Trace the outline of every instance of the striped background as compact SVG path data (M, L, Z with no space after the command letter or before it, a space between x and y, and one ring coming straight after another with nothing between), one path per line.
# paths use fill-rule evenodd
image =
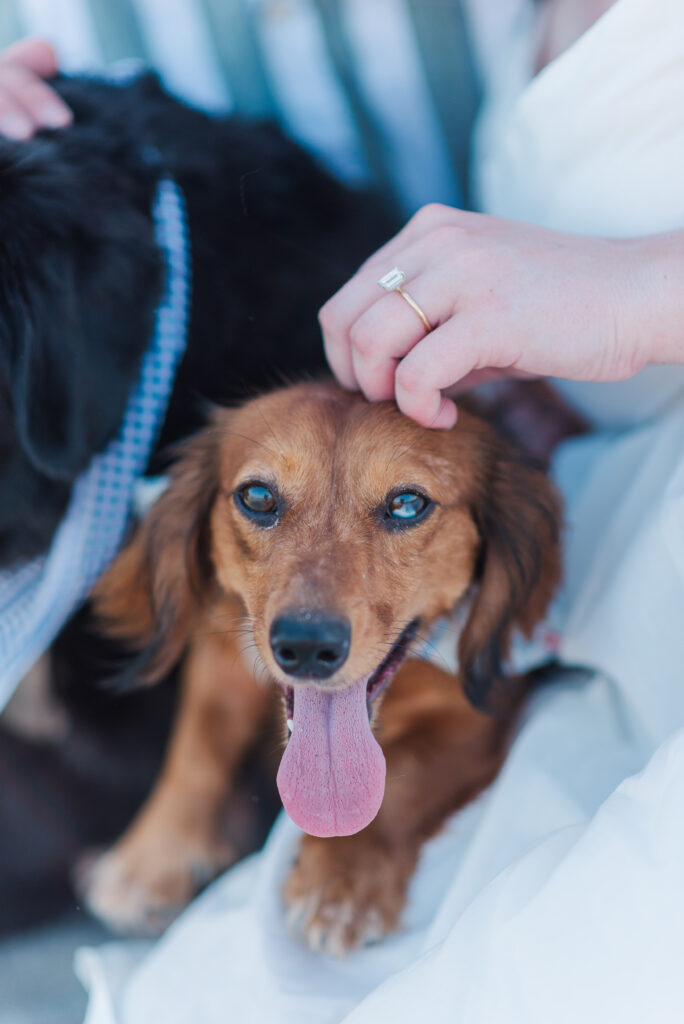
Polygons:
M193 103L214 110L276 116L288 131L309 146L340 173L352 180L379 179L407 214L429 200L460 204L466 193L467 144L477 95L464 15L459 0L0 0L0 44L4 45L28 33L46 35L57 44L64 70L94 69L123 58L139 58L159 69L168 87Z

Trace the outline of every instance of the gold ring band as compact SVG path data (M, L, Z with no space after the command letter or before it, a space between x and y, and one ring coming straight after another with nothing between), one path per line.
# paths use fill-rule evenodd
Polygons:
M399 285L395 290L409 305L416 313L422 322L427 333L430 333L433 329L425 313L414 299Z
M388 292L397 292L407 303L419 317L427 333L431 332L433 328L428 318L420 306L402 286L403 283L406 279L406 274L397 267L395 267L381 278L377 281L378 285Z

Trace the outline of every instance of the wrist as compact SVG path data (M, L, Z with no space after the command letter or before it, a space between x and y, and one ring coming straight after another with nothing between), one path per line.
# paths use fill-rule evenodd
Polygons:
M684 231L675 231L663 234L623 240L623 253L627 267L625 278L624 309L620 333L621 342L633 356L635 369L654 364L684 364Z

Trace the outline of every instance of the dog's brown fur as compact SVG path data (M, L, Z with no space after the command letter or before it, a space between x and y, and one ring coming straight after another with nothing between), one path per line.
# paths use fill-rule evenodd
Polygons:
M405 661L375 714L374 724L388 763L384 803L374 823L356 835L329 839L306 837L285 888L285 900L299 916L310 945L335 950L352 947L395 928L422 843L450 813L487 785L498 771L519 690L502 669L515 627L528 634L543 615L559 577L558 504L550 483L480 419L463 410L453 431L427 431L400 415L390 403L372 405L331 385L307 384L276 391L235 411L217 410L208 428L184 447L167 489L97 589L98 608L109 632L148 652L144 677L157 680L185 655L184 699L162 779L130 831L90 874L89 901L100 914L126 928L154 924L189 898L194 884L226 862L229 854L216 839L216 819L237 764L268 711L270 690L253 682L253 668L240 652L245 631L253 637L258 656L273 681L291 684L274 659L269 642L269 625L286 608L330 609L350 620L352 641L347 661L327 685L342 687L372 672L408 621L419 618L422 631L464 602L471 602L459 643L461 686L450 675L423 661ZM283 497L284 511L277 526L264 530L241 514L233 497L237 488L252 480L266 481ZM420 489L436 503L423 522L402 530L387 530L378 511L396 488ZM474 704L498 708L494 717L475 709Z

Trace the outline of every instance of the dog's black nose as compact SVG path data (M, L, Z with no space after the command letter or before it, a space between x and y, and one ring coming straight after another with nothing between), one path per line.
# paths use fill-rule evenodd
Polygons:
M295 677L323 679L332 676L344 663L349 651L351 632L350 624L344 619L313 615L312 613L297 613L293 612L280 617L273 622L270 631L270 642L276 662L287 674Z

